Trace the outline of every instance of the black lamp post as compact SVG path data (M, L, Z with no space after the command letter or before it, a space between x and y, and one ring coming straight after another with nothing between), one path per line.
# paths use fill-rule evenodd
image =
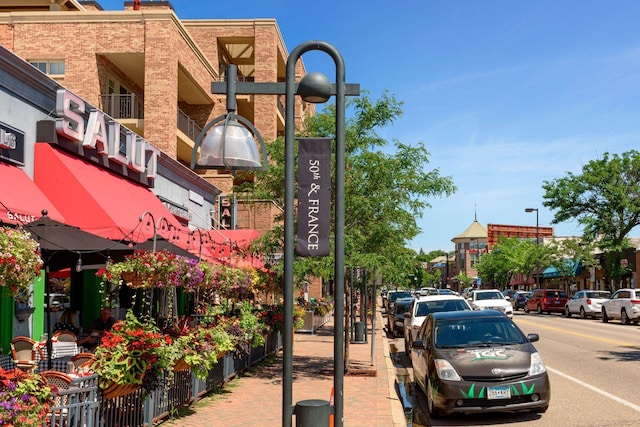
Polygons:
M293 304L294 300L293 269L295 236L294 229L295 175L295 95L300 95L305 102L318 103L326 102L332 95L336 96L335 210L334 241L335 273L334 389L334 426L339 427L343 425L344 341L344 235L345 155L345 95L358 96L360 89L358 84L346 84L344 62L340 53L331 45L325 42L312 40L299 44L289 55L286 66L286 83L235 82L235 65L228 66L226 83L212 83L211 93L227 95L227 114L206 125L197 139L192 154L191 169L266 169L266 151L260 135L247 121L234 113L236 108L235 97L237 93L244 94L285 95L285 185L284 240L284 292L283 376L282 427L290 427L292 416L293 336L285 331L293 331ZM257 150L245 150L254 155L251 161L229 153L235 148L226 146L229 125L236 120L245 125L260 140L263 160L261 165L255 155ZM323 51L332 57L336 67L336 82L333 86L323 74L309 72L299 83L295 82L297 60L305 53L314 50ZM248 133L244 132L244 138L238 138L230 144L248 146ZM224 122L222 130L214 129L220 138L206 135L214 125ZM232 134L237 131L235 125Z
M538 208L525 208L525 212L530 213L534 211L536 212L536 245L539 245L539 215L538 217L539 212ZM536 284L536 288L538 288L539 282L539 272L537 272L535 279Z

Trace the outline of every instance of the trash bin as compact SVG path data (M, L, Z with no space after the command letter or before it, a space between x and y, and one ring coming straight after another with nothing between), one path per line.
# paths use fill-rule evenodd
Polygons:
M296 427L328 427L330 421L331 409L330 402L324 400L313 399L297 402L293 412L296 418Z
M356 322L354 323L355 331L355 341L358 342L364 342L366 337L365 338L366 332L366 324L363 322Z

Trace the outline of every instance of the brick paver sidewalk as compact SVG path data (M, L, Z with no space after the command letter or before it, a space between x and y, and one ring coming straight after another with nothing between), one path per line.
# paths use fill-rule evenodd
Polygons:
M280 352L271 364L263 364L242 374L224 386L223 390L192 405L188 414L166 422L164 425L186 427L218 426L223 427L274 427L282 425L282 356ZM344 427L378 426L383 427L407 427L402 407L395 388L395 372L389 356L389 347L384 332L382 315L377 314L374 360L371 364L371 335L367 344L350 343L349 360L354 373L344 377ZM296 333L294 337L292 404L309 399L330 400L333 384L333 323L329 322L313 334ZM297 424L294 416L292 426Z

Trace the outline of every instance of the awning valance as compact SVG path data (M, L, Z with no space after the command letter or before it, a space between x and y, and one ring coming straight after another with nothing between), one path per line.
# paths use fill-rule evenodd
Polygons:
M29 177L19 167L0 162L0 179L2 182L2 190L0 193L0 222L12 224L22 224L34 221L42 216L42 210L47 210L49 218L59 221L64 221L65 219L52 202L43 193Z

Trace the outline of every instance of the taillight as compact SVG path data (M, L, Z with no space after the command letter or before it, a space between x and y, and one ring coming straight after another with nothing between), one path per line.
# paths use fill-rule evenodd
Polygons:
M640 300L635 299L631 299L633 300L630 300L631 304L635 304L633 305L637 304L640 305Z
M586 302L588 305L591 305L592 303L590 299L587 299Z

